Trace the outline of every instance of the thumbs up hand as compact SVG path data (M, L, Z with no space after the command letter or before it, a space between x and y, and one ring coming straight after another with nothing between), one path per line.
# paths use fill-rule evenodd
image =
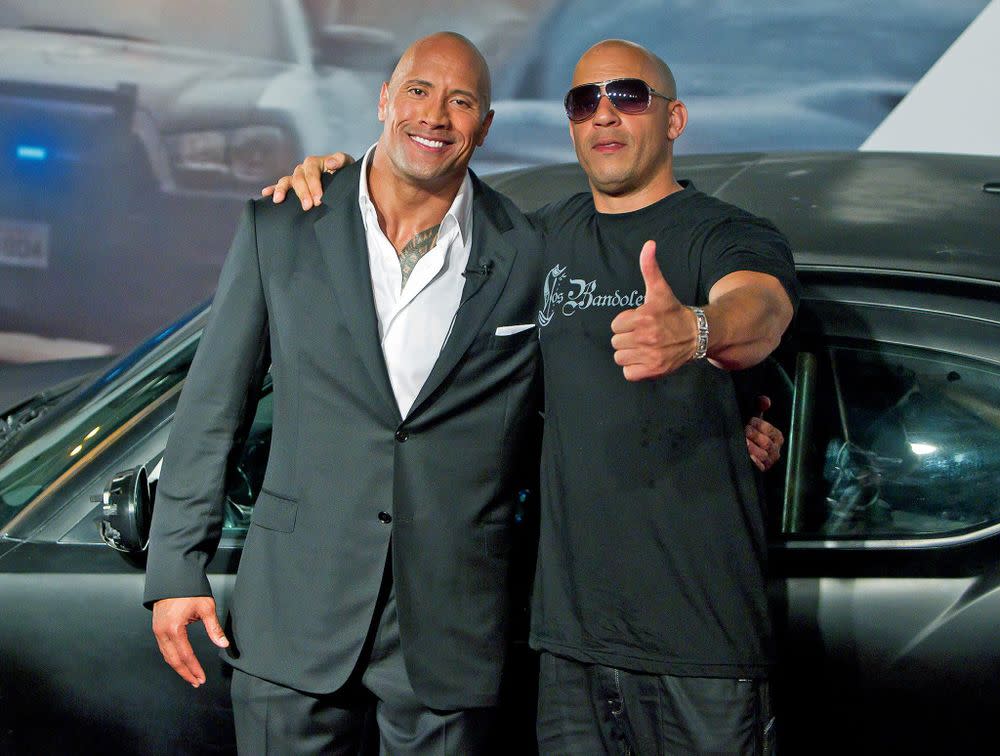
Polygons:
M642 306L619 313L611 323L615 363L622 367L624 376L629 381L654 379L674 372L694 356L697 345L697 323L695 315L676 298L655 260L656 243L648 240L640 252L640 267L645 285L645 296Z

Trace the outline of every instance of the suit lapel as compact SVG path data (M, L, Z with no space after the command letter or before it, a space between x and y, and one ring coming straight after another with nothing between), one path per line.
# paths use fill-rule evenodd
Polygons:
M360 358L376 386L398 417L398 406L390 383L379 336L364 227L358 204L358 186L362 162L358 161L338 173L325 190L319 218L314 222L314 228L330 277L334 298L343 311L344 321L351 335Z
M466 278L460 303L452 328L439 356L413 404L408 417L416 414L458 364L479 332L506 286L517 252L505 237L513 227L510 218L492 191L487 189L473 173L473 235Z

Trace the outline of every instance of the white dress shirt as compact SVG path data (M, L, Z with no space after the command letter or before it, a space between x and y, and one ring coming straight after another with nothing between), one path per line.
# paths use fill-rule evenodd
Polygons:
M373 293L381 345L390 380L401 416L406 417L429 374L450 332L460 301L471 247L472 219L472 183L468 173L441 224L435 245L417 262L404 287L398 254L380 227L375 207L370 198L367 182L368 165L374 152L374 145L364 156L359 185L359 203L365 230Z

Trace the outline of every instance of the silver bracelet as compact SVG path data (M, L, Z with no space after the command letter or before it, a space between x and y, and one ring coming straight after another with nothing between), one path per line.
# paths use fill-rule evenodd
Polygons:
M707 318L702 308L698 307L689 307L696 317L697 327L697 341L696 350L691 360L699 360L703 359L707 356L709 332Z

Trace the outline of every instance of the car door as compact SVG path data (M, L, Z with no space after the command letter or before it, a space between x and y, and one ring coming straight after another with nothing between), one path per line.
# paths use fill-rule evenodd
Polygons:
M795 376L785 481L772 521L772 566L780 661L777 685L782 737L789 753L808 753L820 748L843 752L978 752L986 748L1000 688L1000 436L1000 328L994 283L932 276L801 270L805 288L798 343L785 367Z
M192 643L209 680L198 690L185 683L163 661L151 631L150 612L142 606L144 560L116 552L102 541L99 532L102 492L117 471L145 464L153 490L179 392L198 338L196 330L119 388L108 388L106 407L121 410L101 415L115 426L102 428L87 440L86 410L72 413L54 427L70 426L69 437L81 436L81 443L69 448L66 432L35 439L23 476L0 476L0 490L9 506L23 490L30 500L5 528L0 544L0 600L4 608L0 631L0 753L234 753L235 745L228 691L229 671L200 626L189 627ZM223 620L256 494L262 480L270 444L271 410L270 381L266 380L237 463L228 473L225 526L219 549L209 566L209 577ZM47 453L56 458L61 452L42 440L63 439L75 461L52 480L40 481Z

